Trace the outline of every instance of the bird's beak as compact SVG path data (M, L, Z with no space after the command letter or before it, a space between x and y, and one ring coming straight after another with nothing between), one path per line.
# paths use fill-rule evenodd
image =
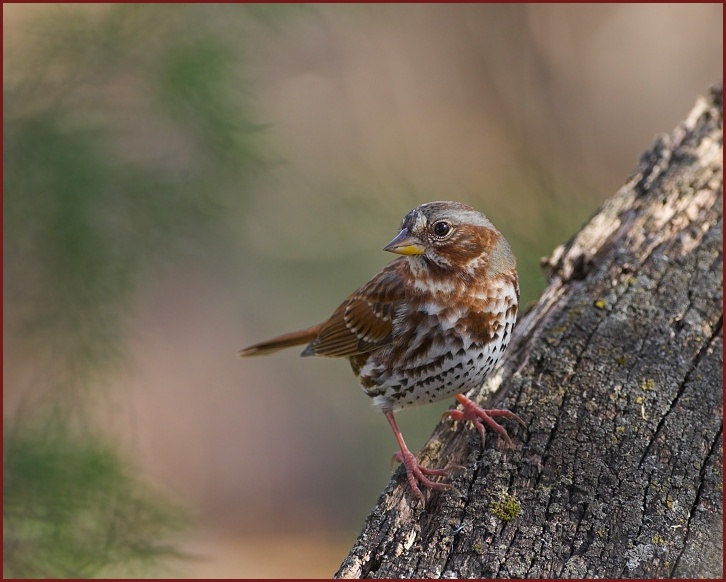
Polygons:
M419 239L409 234L408 229L404 227L395 238L385 246L383 250L403 255L419 255L425 253L425 248Z

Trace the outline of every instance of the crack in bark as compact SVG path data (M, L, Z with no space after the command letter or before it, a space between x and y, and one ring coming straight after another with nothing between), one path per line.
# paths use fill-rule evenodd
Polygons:
M712 346L713 342L721 332L723 323L723 316L720 316L711 335L694 357L689 369L679 384L678 391L673 400L669 403L668 410L662 415L650 441L638 463L638 468L642 468L646 458L648 457L663 428L663 425L670 416L674 407L682 396L691 379L692 375L705 355Z
M715 454L718 446L722 445L723 441L723 420L712 442L709 451L699 473L698 486L696 496L693 505L693 510L689 513L688 520L685 527L684 540L683 546L680 550L673 566L670 571L670 576L673 577L679 566L682 557L684 553L688 548L689 537L691 533L691 522L695 513L700 507L700 502L703 491L703 486L705 482L705 475L708 465L708 460L712 458Z
M455 553L455 549L460 538L461 533L466 526L465 521L467 518L467 510L471 503L471 491L478 478L478 475L482 465L480 458L475 461L473 469L473 476L471 480L466 480L468 486L466 494L462 496L463 504L460 513L460 523L461 529L457 529L453 534L453 538L449 548L447 556L443 563L442 572L446 572ZM481 454L485 451L482 449Z

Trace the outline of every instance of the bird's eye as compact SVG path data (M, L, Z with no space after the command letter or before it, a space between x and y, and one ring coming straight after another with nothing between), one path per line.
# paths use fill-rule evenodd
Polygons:
M433 224L432 230L434 234L438 237L444 237L448 235L451 231L451 224L445 221L440 221Z

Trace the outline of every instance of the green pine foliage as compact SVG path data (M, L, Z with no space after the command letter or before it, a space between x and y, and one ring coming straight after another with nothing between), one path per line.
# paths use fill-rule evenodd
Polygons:
M15 578L80 578L154 572L161 560L180 556L165 539L185 524L185 511L146 488L134 474L126 460L109 444L100 439L71 433L63 424L54 426L21 426L5 434L4 469L4 576Z
M4 576L9 577L77 577L142 575L177 553L167 540L185 522L184 511L144 483L131 462L95 428L94 406L105 376L123 362L123 330L131 300L142 278L209 234L230 199L244 203L244 196L230 197L229 184L239 185L264 165L260 129L245 106L242 49L246 17L240 6L210 8L199 5L107 5L93 9L52 6L20 32L22 38L4 58L4 290L5 331L31 360L33 385L5 385L23 404L4 418Z

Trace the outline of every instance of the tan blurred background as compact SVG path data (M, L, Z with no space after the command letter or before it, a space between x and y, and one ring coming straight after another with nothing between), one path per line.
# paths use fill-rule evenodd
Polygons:
M722 4L544 5L323 5L252 14L216 5L196 6L210 34L226 35L244 20L244 34L236 35L240 55L229 88L260 125L258 139L267 161L243 182L213 184L230 202L206 240L181 243L182 251L149 272L134 287L122 335L127 358L111 379L97 412L154 485L191 508L196 520L178 540L182 548L201 556L198 561L174 563L173 574L192 577L329 577L335 572L388 479L396 446L384 417L370 406L345 361L301 359L296 349L259 359L239 360L236 350L255 341L327 318L340 301L392 258L380 250L396 233L402 215L421 202L444 198L465 201L486 213L512 243L522 271L523 302L535 301L544 284L537 261L568 238L627 178L657 134L669 132L711 84L722 78ZM118 78L102 96L110 102L109 126L118 128L117 155L124 159L151 158L181 174L190 162L162 122L138 111L135 87ZM4 52L7 59L39 41L39 28L29 24L44 12L77 10L93 23L109 6L3 5ZM34 372L35 354L14 341L5 328L4 402L8 418ZM401 428L412 450L422 447L447 402L399 414Z

